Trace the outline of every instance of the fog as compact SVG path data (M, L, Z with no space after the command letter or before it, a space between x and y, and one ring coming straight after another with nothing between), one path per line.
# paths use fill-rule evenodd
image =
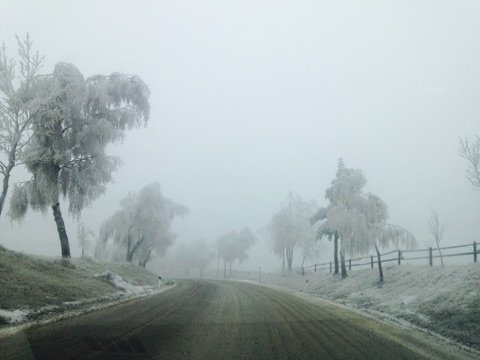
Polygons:
M411 230L421 245L430 239L427 224L431 208L436 209L446 221L444 244L459 244L477 240L480 229L480 194L465 178L466 162L459 155L459 137L473 138L480 130L480 4L475 1L454 2L418 1L389 2L248 0L236 1L195 0L175 1L34 1L2 0L0 7L0 37L12 56L16 50L15 35L31 34L36 48L47 57L43 72L50 72L55 62L73 62L85 76L121 72L139 75L150 87L151 117L146 128L129 131L123 143L110 147L110 153L119 156L123 162L107 192L82 212L82 221L96 231L128 191L136 191L152 181L160 181L164 195L188 207L191 214L174 222L179 244L202 238L213 242L221 234L248 226L260 237L242 268L279 268L279 260L272 255L268 239L261 231L291 190L306 200L316 199L320 206L326 206L325 191L334 177L340 156L347 166L362 169L368 181L367 190L376 193L388 204L391 222ZM0 218L0 243L9 248L41 255L59 256L59 241L51 214L29 213L23 223L11 223L5 215ZM75 219L66 219L73 256L79 256ZM24 180L28 174L19 167L13 175L13 182Z

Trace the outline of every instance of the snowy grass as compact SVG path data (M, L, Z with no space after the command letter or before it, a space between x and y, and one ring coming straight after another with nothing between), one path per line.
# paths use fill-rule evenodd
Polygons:
M0 246L0 325L12 324L48 316L85 305L96 303L103 303L134 294L150 291L158 286L158 276L143 268L123 263L104 263L89 259L74 259L67 261L60 259L41 258L10 251ZM104 276L94 276L102 273Z
M480 267L478 263L469 265L448 266L444 269L437 267L407 265L386 267L385 272L385 281L382 285L378 283L378 271L369 269L350 272L348 278L342 281L340 277L321 272L305 275L291 274L287 276L266 276L262 278L265 282L317 295L346 305L391 315L397 318L406 320L420 327L428 329L480 350Z

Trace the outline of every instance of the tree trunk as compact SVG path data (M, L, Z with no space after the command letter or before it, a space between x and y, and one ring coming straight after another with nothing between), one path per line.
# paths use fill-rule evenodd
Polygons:
M442 268L444 269L444 263L443 258L439 244L438 238L437 240L436 238L437 249L439 253L441 261Z
M301 267L302 269L304 267L305 259L306 261L306 256L304 256L306 255L302 256L302 260Z
M6 167L3 180L2 188L2 192L0 195L0 216L1 216L4 206L9 186L9 183L11 172L15 165L16 161L16 156L17 146L18 142L15 142L13 145L9 154L9 161L7 166Z
M9 179L10 175L7 173L8 174L4 175L3 181L3 185L2 192L0 196L0 216L1 216L3 208L5 202L9 184Z
M375 249L377 254L378 264L379 273L380 279L380 283L383 283L384 279L383 271L382 266L381 255L379 250L377 246L378 245L375 245Z
M134 253L135 253L144 240L144 236L142 236L135 244L131 249L130 246L130 236L128 239L128 245L126 257L126 261L128 262L132 262Z
M293 246L288 246L286 249L286 254L287 266L289 271L292 271L293 255Z
M153 249L149 249L147 253L144 258L145 259L143 259L139 261L139 265L144 268L146 268L146 264L149 262L152 250Z
M65 226L61 211L59 201L52 206L54 218L59 236L61 246L62 258L69 258L71 257L68 237Z
M345 261L345 257L342 249L341 251L340 249L341 270L341 275L342 279L345 279L347 277L347 273Z
M2 192L0 195L0 216L1 216L6 199L7 194L9 186L10 173L13 167L9 164L4 175L3 182Z
M125 258L127 262L131 262L131 260L132 260L130 255L131 253L131 239L129 234L127 234L127 245L126 258Z
M334 238L334 269L335 267L334 273L335 275L339 274L339 268L338 249L338 234L335 233Z

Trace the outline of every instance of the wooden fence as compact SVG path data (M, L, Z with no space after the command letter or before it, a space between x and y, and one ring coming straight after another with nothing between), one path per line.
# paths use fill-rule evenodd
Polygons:
M381 254L381 260L382 264L391 262L395 262L399 265L405 261L413 261L428 260L428 265L433 266L434 260L441 257L446 258L450 257L469 256L473 256L473 262L477 264L478 255L480 251L476 241L469 244L459 245L437 248L430 247L425 249L405 250L394 250ZM377 255L372 255L368 256L346 259L346 265L350 271L354 267L369 266L372 268L378 263ZM320 263L307 266L300 269L300 273L304 274L309 272L326 271L333 272L334 268L334 264L331 260L330 262ZM460 252L452 252L452 250L458 251ZM457 249L465 249L460 251ZM441 251L443 255L439 255Z

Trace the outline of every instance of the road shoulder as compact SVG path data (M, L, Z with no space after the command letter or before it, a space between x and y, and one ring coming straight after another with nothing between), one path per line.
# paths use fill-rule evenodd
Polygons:
M401 341L409 340L413 337L420 341L431 344L445 352L458 355L459 352L463 353L466 358L480 358L480 351L443 336L429 329L422 328L403 319L396 318L396 317L379 311L369 310L343 304L324 298L316 294L307 293L300 290L292 289L272 284L264 283L248 280L232 280L251 284L264 287L290 294L303 300L317 305L326 306L337 309L347 314L352 313L375 322L378 322L393 329L398 329L394 333L395 338Z

